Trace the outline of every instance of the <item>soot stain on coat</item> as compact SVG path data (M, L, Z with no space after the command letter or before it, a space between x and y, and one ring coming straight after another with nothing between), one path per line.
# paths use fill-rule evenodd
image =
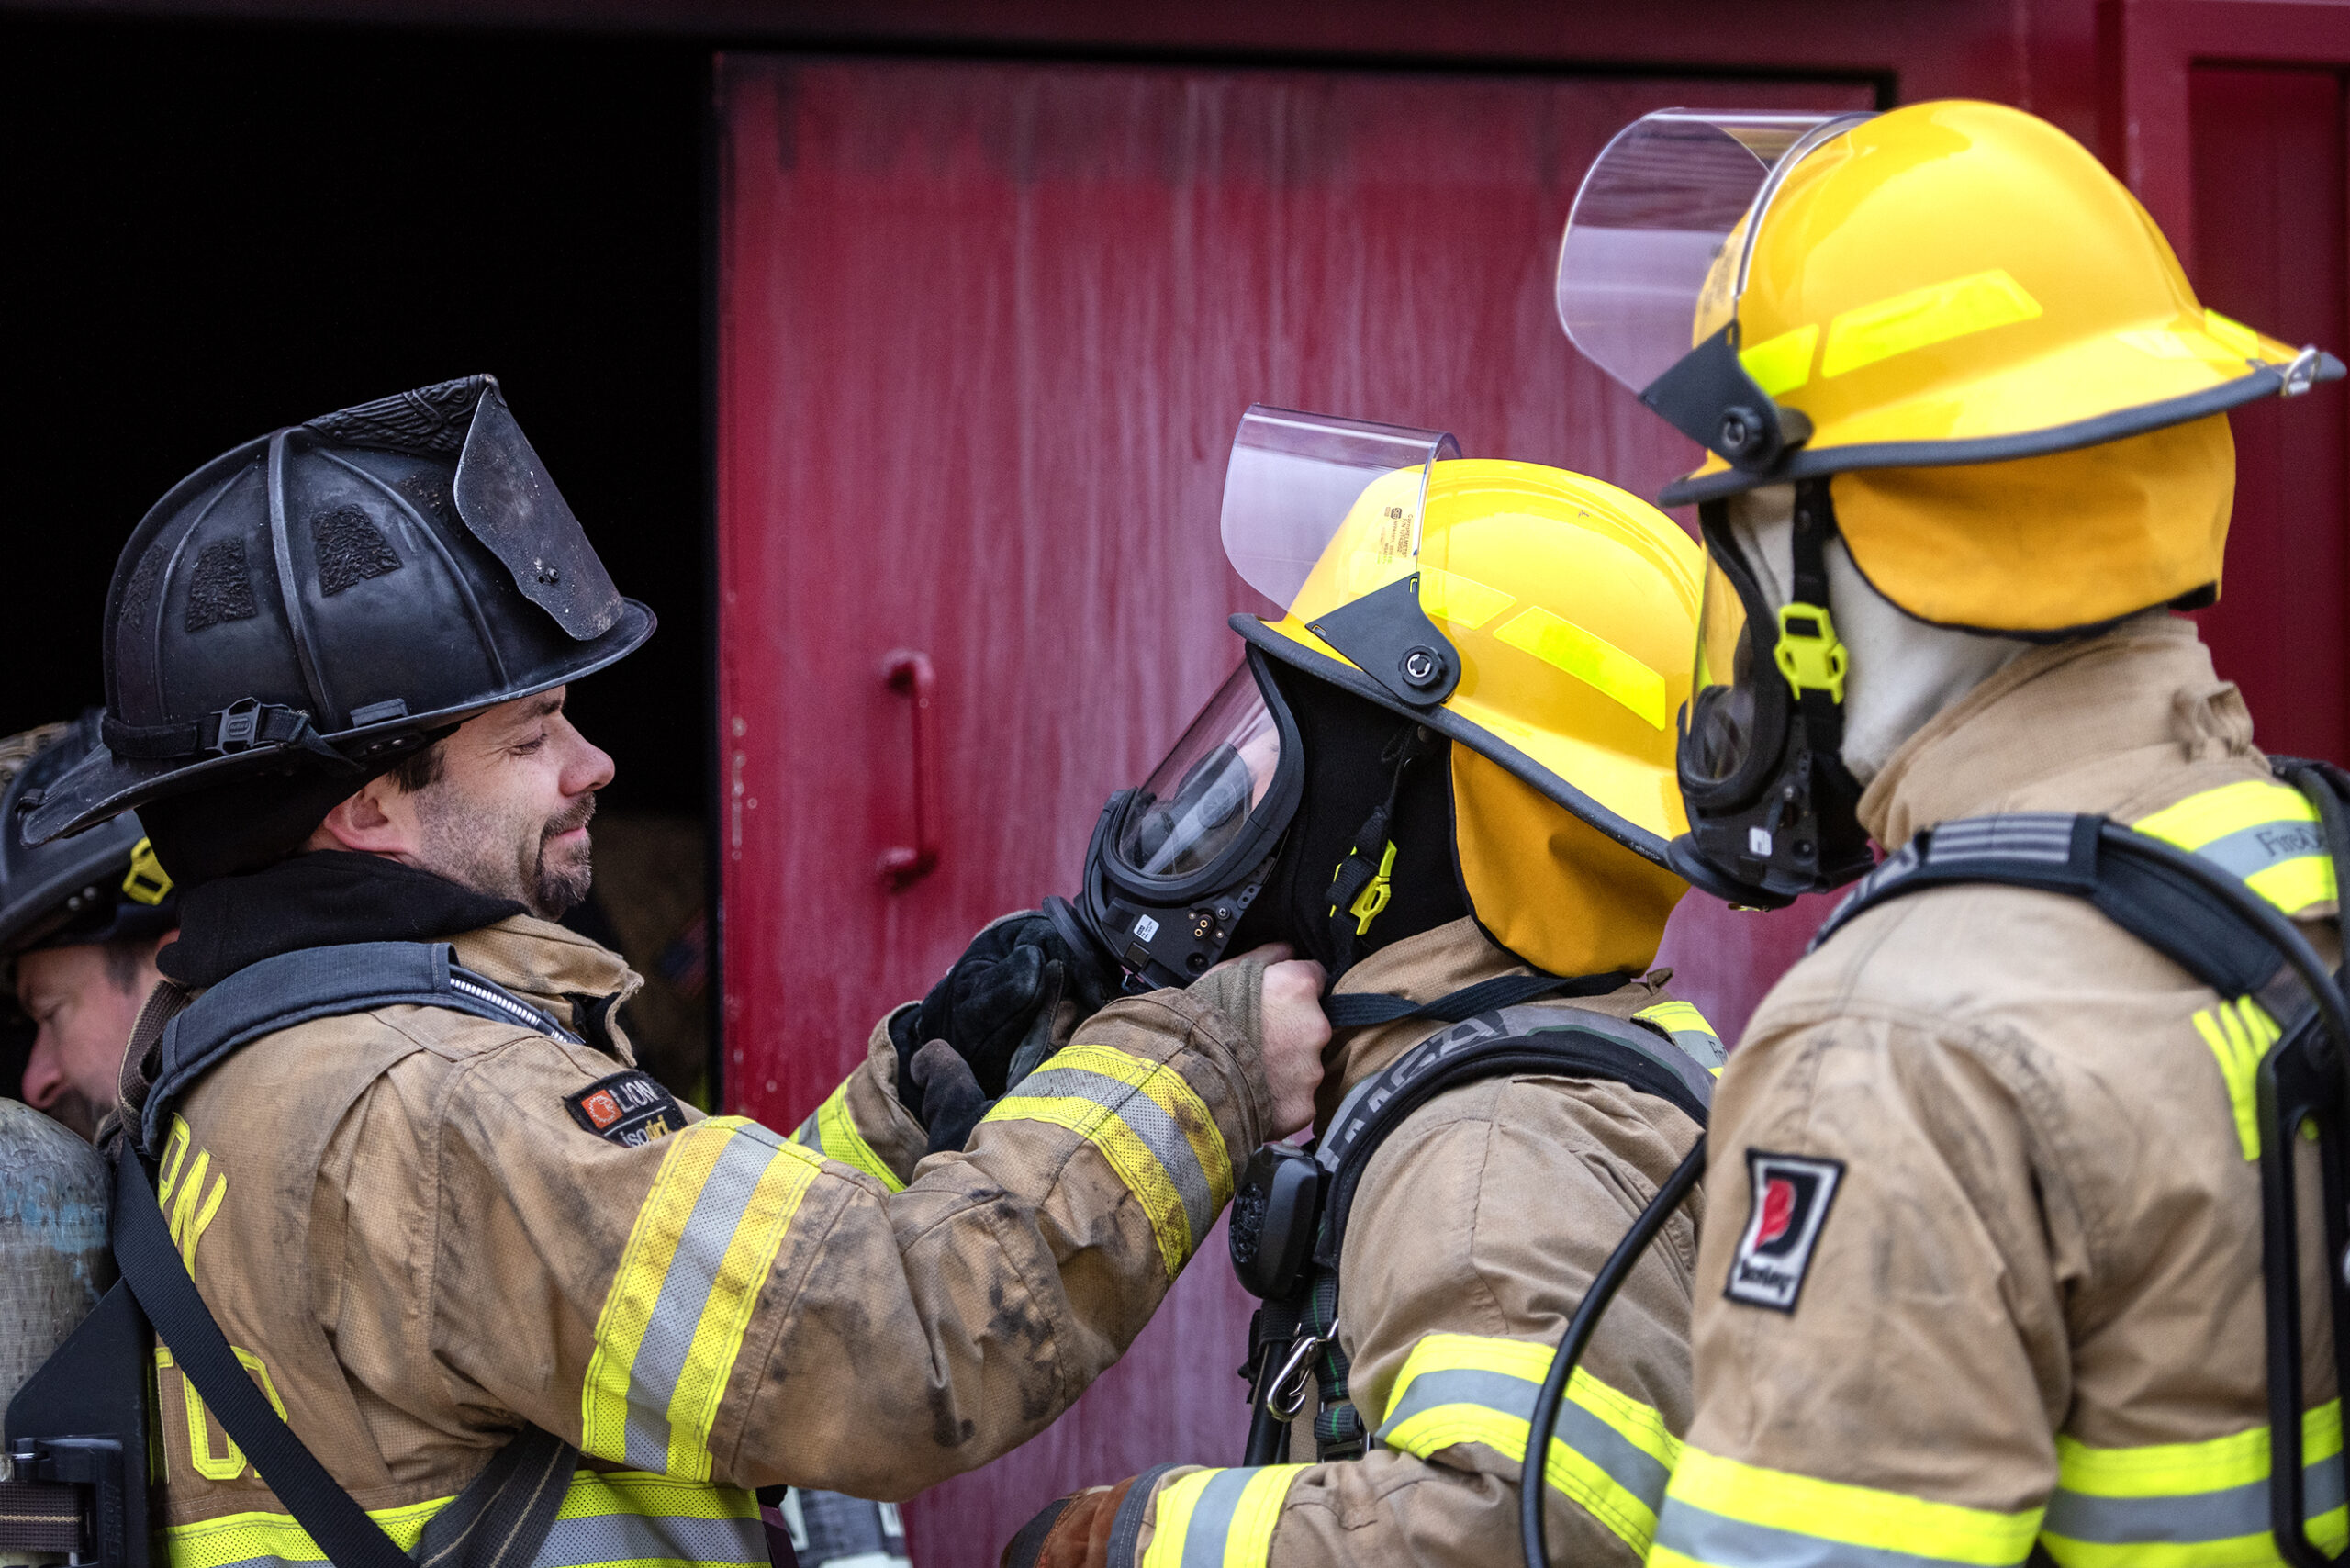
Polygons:
M999 1279L989 1282L989 1336L992 1340L1020 1347L1018 1389L1021 1402L1020 1414L1023 1424L1040 1423L1051 1415L1057 1403L1058 1380L1047 1354L1053 1338L1050 1324L1041 1321L1023 1291L1017 1305L1008 1299L1003 1281Z

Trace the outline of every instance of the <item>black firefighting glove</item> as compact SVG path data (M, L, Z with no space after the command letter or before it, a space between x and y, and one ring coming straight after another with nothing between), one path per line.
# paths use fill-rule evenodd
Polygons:
M943 1040L931 1040L912 1055L908 1070L920 1096L920 1113L928 1137L926 1153L962 1149L993 1101L983 1095L966 1061Z
M931 1120L922 1108L923 1092L912 1071L914 1056L924 1045L943 1040L966 1064L986 1099L998 1098L1067 1039L1078 1023L1101 1008L1116 991L1115 976L1097 955L1073 953L1047 917L1033 910L1003 916L985 927L917 1008L901 1009L889 1023L898 1057L900 1099L927 1127Z

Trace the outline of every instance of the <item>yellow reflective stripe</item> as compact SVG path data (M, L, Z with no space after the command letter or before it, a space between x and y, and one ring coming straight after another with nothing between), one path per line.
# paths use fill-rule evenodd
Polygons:
M2265 1425L2207 1441L2109 1449L2091 1447L2062 1434L2057 1439L2060 1488L2089 1495L2120 1497L2150 1497L2206 1491L2266 1480L2270 1466L2269 1428ZM2338 1398L2303 1413L2303 1462L2315 1463L2343 1451L2342 1403Z
M2265 1425L2207 1441L2109 1449L2094 1448L2063 1434L2058 1437L2059 1485L2044 1520L2042 1540L2064 1568L2116 1568L2125 1563L2162 1568L2201 1568L2213 1563L2272 1564L2279 1562L2268 1527L2269 1430ZM2304 1495L2310 1536L2329 1552L2338 1554L2350 1540L2350 1507L2344 1507L2341 1406L2338 1399L2303 1414Z
M853 1077L838 1085L811 1119L815 1136L797 1140L816 1148L820 1153L875 1178L892 1193L903 1191L905 1184L863 1137L848 1102Z
M1420 567L1419 600L1424 614L1472 630L1481 628L1486 622L1516 602L1514 596L1478 580L1423 564Z
M1930 1562L2007 1568L2024 1560L2037 1534L2042 1510L2036 1508L2003 1514L1745 1464L1685 1445L1668 1488L1668 1501L1651 1562L1732 1564L1767 1561L1834 1561L1819 1545L1852 1547Z
M768 1553L755 1500L743 1490L633 1472L602 1473L576 1472L547 1541L535 1557L536 1562L594 1568L652 1568L655 1565L766 1564ZM254 1510L160 1530L170 1568L238 1568L241 1564L323 1564L325 1556L290 1515ZM431 1518L453 1499L443 1498L368 1512L397 1546L413 1553Z
M1727 1058L1717 1033L1694 1004L1682 1001L1670 1001L1645 1007L1632 1014L1632 1019L1662 1029L1713 1075L1718 1077Z
M2257 1102L2257 1070L2267 1050L2280 1036L2280 1029L2255 1000L2246 997L2197 1012L2191 1021L2216 1058L2231 1100L2233 1118L2244 1160L2257 1160L2263 1144Z
M1811 362L1819 333L1817 323L1807 323L1739 353L1739 361L1763 393L1774 398L1805 386L1810 377Z
M795 1145L781 1144L758 1179L749 1206L733 1231L696 1328L667 1410L671 1426L668 1474L690 1480L707 1480L712 1463L708 1443L723 1394L740 1353L754 1308L800 1201L821 1166L820 1159Z
M1555 1354L1553 1347L1519 1340L1453 1334L1430 1334L1416 1344L1399 1375L1376 1439L1382 1445L1425 1460L1455 1444L1477 1443L1523 1466L1533 1403ZM1578 1368L1571 1380L1543 1468L1545 1483L1579 1505L1639 1553L1649 1550L1667 1480L1682 1449L1660 1413Z
M1111 1047L1097 1045L1071 1044L1048 1059L1039 1068L1070 1068L1115 1078L1140 1089L1171 1117L1182 1131L1203 1172L1207 1176L1214 1203L1219 1206L1230 1199L1233 1180L1229 1156L1223 1137L1207 1106L1180 1073L1161 1063L1149 1062Z
M1591 686L1658 729L1664 729L1670 718L1665 678L1639 657L1540 606L1533 604L1502 625L1494 634L1499 641L1520 650Z
M1274 1529L1289 1487L1306 1464L1287 1464L1242 1469L1210 1469L1181 1476L1160 1490L1156 1499L1152 1538L1142 1557L1141 1568L1266 1568Z
M1199 1096L1175 1070L1103 1046L1074 1045L1052 1056L988 1113L985 1123L1029 1120L1061 1126L1084 1139L1102 1154L1145 1210L1170 1280L1179 1272L1231 1195L1232 1172L1221 1133Z
M651 1192L641 1209L600 1312L582 1394L582 1449L599 1457L698 1480L709 1474L708 1436L757 1296L800 1202L822 1163L822 1157L742 1117L718 1117L698 1123L672 1137Z
M2333 868L2318 825L2315 805L2298 790L2273 780L2247 779L2199 793L2131 824L2137 831L2207 857L2237 876L2282 912L2290 914L2336 896Z
M1831 378L1905 353L2040 316L2042 306L2005 269L1994 269L1910 291L1841 312L1830 321L1821 374Z

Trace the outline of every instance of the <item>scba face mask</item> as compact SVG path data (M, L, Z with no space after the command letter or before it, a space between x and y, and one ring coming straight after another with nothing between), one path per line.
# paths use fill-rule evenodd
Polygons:
M1144 783L1112 795L1094 831L1075 914L1101 946L1147 986L1186 985L1219 959L1270 872L1302 793L1304 770L1297 725L1261 655L1251 649ZM1056 901L1054 913L1066 923L1069 907Z
M1669 850L1673 867L1694 883L1734 903L1775 909L1802 893L1826 890L1864 875L1874 861L1855 812L1862 790L1841 759L1846 654L1829 613L1825 551L1834 523L1824 477L1797 485L1792 548L1791 600L1775 608L1729 525L1727 502L1707 502L1700 510L1707 564L1692 699L1684 716L1677 757L1679 779L1692 830Z

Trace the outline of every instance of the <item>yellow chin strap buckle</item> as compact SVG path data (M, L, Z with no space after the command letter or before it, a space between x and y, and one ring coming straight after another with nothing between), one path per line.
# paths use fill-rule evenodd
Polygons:
M1397 851L1397 846L1391 840L1386 846L1378 869L1370 882L1349 906L1348 913L1357 919L1356 935L1366 935L1371 924L1388 904L1392 896L1392 872Z
M1778 610L1779 637L1774 651L1774 663L1799 700L1805 689L1825 689L1838 704L1843 700L1843 687L1848 666L1847 651L1838 637L1827 607L1793 601Z
M142 836L132 850L129 865L121 885L122 893L130 900L151 907L160 904L173 888L173 879L161 865L152 848L151 838Z

